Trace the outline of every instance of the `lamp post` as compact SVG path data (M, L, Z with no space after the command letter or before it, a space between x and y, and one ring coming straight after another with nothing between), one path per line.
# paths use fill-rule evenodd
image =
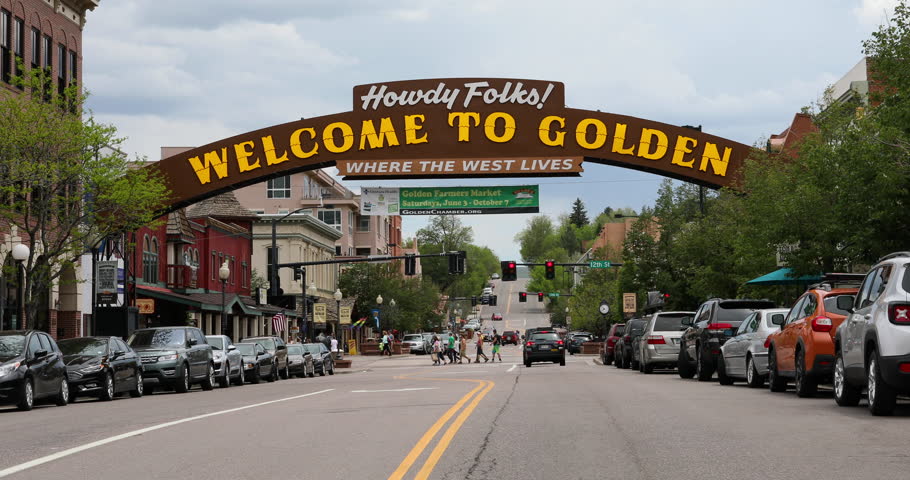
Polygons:
M313 207L301 207L281 217L277 218L271 220L271 269L269 273L270 288L269 295L274 297L278 295L278 269L277 232L277 223L298 212L312 208Z
M382 331L382 325L381 306L383 302L383 299L380 293L375 299L379 316L379 326L380 334Z
M226 298L226 283L230 276L230 269L226 260L219 269L219 275L222 285L222 301L221 330L222 335L227 335L227 327Z
M18 285L17 306L17 321L12 324L11 329L22 328L26 327L24 315L25 287L25 276L22 270L23 262L27 260L31 254L30 249L27 245L21 243L14 246L12 250L12 255L17 265L17 281Z
M315 303L315 297L318 290L316 285L314 281L312 281L307 289L307 292L311 298L312 303ZM307 299L305 294L304 298L305 302L304 309L304 322L309 322L309 312L307 311L308 305Z
M337 324L334 330L334 334L337 339L338 333L339 328L340 330L340 302L343 297L342 291L341 293L340 288L336 288L336 290L333 295L333 296L336 301L336 310Z

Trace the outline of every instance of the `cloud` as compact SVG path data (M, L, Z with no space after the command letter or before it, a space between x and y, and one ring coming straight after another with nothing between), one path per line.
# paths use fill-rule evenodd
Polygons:
M893 12L895 7L899 4L899 0L861 0L861 4L853 9L853 13L861 24L867 27L876 27L885 23Z

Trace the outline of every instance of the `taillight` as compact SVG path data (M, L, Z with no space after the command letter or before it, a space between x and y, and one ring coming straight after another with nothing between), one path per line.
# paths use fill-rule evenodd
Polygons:
M526 344L526 346L531 346L535 344L536 343L532 341L528 341Z
M561 340L558 340L557 343L558 345L562 345L565 343Z
M771 343L771 338L769 337L767 337L764 343L764 348L767 349L770 347Z
M827 317L823 316L818 316L813 318L811 322L811 327L813 331L820 332L830 332L833 327L833 323L831 319Z
M626 335L623 337L625 341L629 341L631 340L631 336L630 335Z
M910 373L910 363L901 363L898 368L901 373Z
M664 340L663 336L659 335L649 335L647 338L647 344L653 345L660 344L666 344L665 340Z
M893 304L889 306L888 312L890 321L895 324L910 325L910 304Z
M727 323L714 323L712 324L708 324L706 327L707 330L726 330L732 328L733 328L731 324Z

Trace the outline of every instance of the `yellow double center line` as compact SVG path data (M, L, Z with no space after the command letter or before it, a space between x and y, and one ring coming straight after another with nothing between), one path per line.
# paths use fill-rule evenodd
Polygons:
M487 393L494 387L495 383L487 380L435 378L425 378L429 380L477 383L477 386L465 395L431 426L419 440L394 472L390 475L389 480L402 480L437 434L456 413L461 410L457 417L449 426L429 455L415 477L416 480L426 480L461 427ZM470 402L462 411L462 409L470 400ZM404 378L404 375L396 378Z

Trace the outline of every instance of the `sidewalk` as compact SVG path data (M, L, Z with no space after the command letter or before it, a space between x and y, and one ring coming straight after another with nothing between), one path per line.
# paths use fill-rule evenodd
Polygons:
M400 366L407 366L415 364L414 357L420 358L422 356L407 354L401 354L389 356L365 355L358 354L354 355L347 354L342 358L352 361L351 368L336 369L336 374L351 373L377 367Z

